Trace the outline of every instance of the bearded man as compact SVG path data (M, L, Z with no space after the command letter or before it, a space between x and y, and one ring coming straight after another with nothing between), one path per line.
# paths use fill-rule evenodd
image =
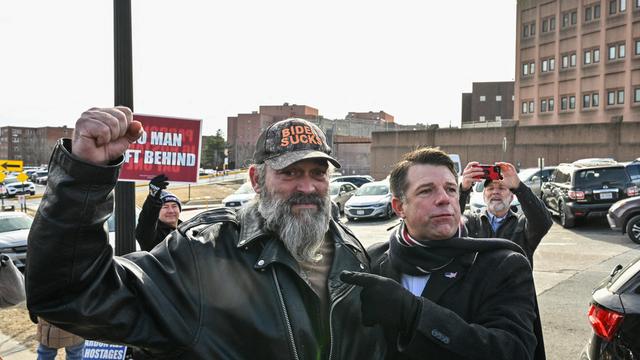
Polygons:
M527 185L520 181L515 168L512 164L505 162L495 163L500 167L503 180L497 180L483 179L484 173L478 162L470 162L464 169L460 183L460 205L463 210L474 182L484 181L483 196L487 208L477 214L465 212L466 222L466 229L470 237L482 238L493 237L508 239L519 245L524 251L533 267L533 254L544 236L552 226L552 220L551 215L544 204L531 190ZM517 214L511 210L511 203L516 195L522 207L522 214Z
M229 208L205 212L183 223L153 250L114 257L103 225L113 208L112 192L126 150L144 131L127 107L88 110L76 123L73 140L59 140L51 159L48 187L30 231L27 296L29 310L57 326L87 338L132 345L145 351L154 358L213 359L383 359L387 352L381 329L362 326L360 309L360 289L340 281L339 275L342 270L369 271L369 262L361 244L348 230L331 219L328 191L329 164L339 167L321 130L313 124L301 119L285 119L264 129L256 144L255 161L249 172L258 199L245 207L238 217Z

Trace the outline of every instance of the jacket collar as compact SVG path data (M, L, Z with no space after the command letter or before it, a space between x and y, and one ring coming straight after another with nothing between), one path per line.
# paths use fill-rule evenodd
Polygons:
M251 204L242 209L239 214L240 220L240 233L237 245L238 248L249 245L257 239L268 236L270 234L264 228L264 220L257 210L257 205Z

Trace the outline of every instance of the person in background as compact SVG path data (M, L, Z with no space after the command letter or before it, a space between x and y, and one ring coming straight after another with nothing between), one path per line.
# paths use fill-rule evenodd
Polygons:
M161 242L182 222L179 218L182 209L180 199L173 194L165 190L169 184L167 175L161 174L151 179L149 186L149 194L144 203L137 222L135 233L136 238L142 251L149 251Z
M368 249L372 264L372 274L344 271L341 277L344 281L361 287L361 312L365 325L380 325L384 329L390 354L389 359L459 359L528 360L533 358L536 342L533 328L535 319L535 292L530 265L520 247L510 241L502 239L479 239L460 237L460 210L457 177L452 160L446 153L434 148L422 148L406 154L392 169L390 177L393 209L403 221L392 233L388 242L374 245Z
M466 219L465 224L468 236L477 238L494 237L508 239L522 247L531 263L533 264L533 256L535 251L543 238L551 228L553 222L550 213L544 204L531 190L528 186L521 182L513 165L505 162L495 163L501 168L502 180L486 180L482 178L484 174L478 162L470 162L464 169L460 186L460 205L463 210L474 182L484 181L483 197L486 207L479 213L464 212ZM511 203L516 195L522 207L522 214L517 214L511 208Z

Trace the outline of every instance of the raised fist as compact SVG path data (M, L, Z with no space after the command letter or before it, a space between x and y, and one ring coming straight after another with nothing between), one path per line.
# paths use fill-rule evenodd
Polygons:
M130 109L126 107L119 106L114 108L93 108L83 113L76 123L72 143L72 153L81 159L88 162L101 165L105 165L123 155L128 148L130 144L137 140L143 133L142 123L133 120L133 115Z
M159 197L162 190L166 189L169 183L168 180L167 182L168 178L165 174L160 174L151 179L150 183L149 184L149 194L153 197Z

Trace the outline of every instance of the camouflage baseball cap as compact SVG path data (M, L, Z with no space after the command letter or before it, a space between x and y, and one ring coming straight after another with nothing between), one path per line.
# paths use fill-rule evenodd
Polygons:
M340 168L340 163L334 158L330 156L331 150L326 141L325 134L314 124L308 121L297 118L290 118L275 123L266 128L259 136L256 146L256 150L254 154L254 161L258 164L266 163L272 168L278 170L282 169L294 163L302 160L319 158L324 159L332 163L335 167Z

